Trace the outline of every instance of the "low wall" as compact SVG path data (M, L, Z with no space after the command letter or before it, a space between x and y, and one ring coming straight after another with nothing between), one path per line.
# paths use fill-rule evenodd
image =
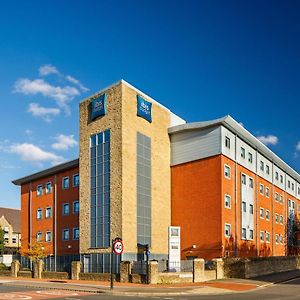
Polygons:
M58 279L65 280L69 279L69 275L68 272L57 272L43 271L42 274L42 278L47 279Z
M82 280L87 280L104 281L110 281L110 273L79 273L79 279ZM119 279L115 276L114 274L115 278L115 279Z
M0 270L0 277L8 277L6 276L10 277L11 275L11 271L9 270Z
M300 257L296 256L282 256L278 257L259 257L244 259L234 259L230 258L224 259L224 271L225 277L230 278L250 278L269 274L282 272L299 269L300 267Z
M158 284L167 284L186 283L192 283L193 281L193 273L191 272L185 272L183 273L158 273Z
M32 278L33 276L32 277L32 272L30 271L19 271L18 273L18 277L28 278Z

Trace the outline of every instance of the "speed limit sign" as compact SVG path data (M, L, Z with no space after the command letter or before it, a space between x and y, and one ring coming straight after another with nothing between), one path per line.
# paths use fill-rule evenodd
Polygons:
M114 254L121 255L123 252L123 245L122 240L118 239L114 241L113 246L113 250Z

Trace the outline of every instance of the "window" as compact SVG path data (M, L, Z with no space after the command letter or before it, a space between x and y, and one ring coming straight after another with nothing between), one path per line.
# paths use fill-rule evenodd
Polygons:
M241 176L241 183L245 185L246 185L246 176L247 175L243 174Z
M52 208L51 207L47 207L46 209L45 216L47 218L51 218L52 216Z
M280 198L280 202L282 205L283 201L283 196L281 194L280 196L279 200Z
M47 182L49 183L46 183L46 194L48 194L52 192L52 187L51 182Z
M4 227L4 232L7 233L9 233L9 227L7 226Z
M263 171L264 171L264 162L262 161L260 161L260 170Z
M254 236L253 230L251 229L250 228L249 235L249 239L252 240L253 240Z
M284 216L280 215L280 224L283 225L283 217Z
M246 202L243 201L242 204L242 212L246 212Z
M225 148L226 146L229 150L230 148L230 138L226 136L225 139Z
M280 182L283 183L283 175L280 175Z
M283 237L281 233L279 239L280 239L280 243L283 244Z
M275 201L278 202L279 196L277 192L276 191L274 198L275 196Z
M63 240L65 241L69 240L69 229L64 229L63 232Z
M36 217L38 220L42 219L42 209L37 209L37 213Z
M79 201L77 200L78 201L74 201L73 204L73 212L74 214L78 214L79 212Z
M249 152L248 155L248 160L251 164L253 161L253 157L252 153Z
M291 200L288 200L288 207L291 208Z
M279 175L277 171L275 173L275 178L278 182L279 176Z
M73 174L73 187L78 187L79 185L79 174L75 174L74 176Z
M253 188L253 179L251 178L249 178L249 187L252 188Z
M290 180L288 180L288 188L290 188L291 184Z
M229 166L228 165L224 165L224 175L225 177L230 179L231 175L231 170Z
M279 243L279 237L277 233L275 236L276 245L277 244Z
M4 238L4 242L7 243L9 243L9 239L8 238Z
M262 184L260 184L260 194L264 194L264 185Z
M260 231L260 241L263 242L264 242L264 231Z
M249 210L250 214L253 214L253 204L250 204L249 206Z
M246 239L246 228L242 228L242 239Z
M14 236L12 239L12 243L15 244L17 243L17 240Z
M264 218L264 208L260 208L260 218Z
M296 202L292 201L292 209L295 210L295 203Z
M266 165L266 174L270 174L270 169L269 165Z
M62 188L65 189L69 189L69 177L64 177L62 180Z
M266 197L268 197L269 199L270 194L269 189L270 188L266 187Z
M229 224L225 224L225 237L231 237L231 225Z
M300 195L300 187L298 187L298 195Z
M70 211L69 209L69 205L70 204L67 203L63 204L63 215L69 215Z
M79 228L73 228L73 240L79 240Z
M42 185L38 185L37 187L37 191L35 192L37 192L37 196L41 196L42 195L42 191L43 191Z
M270 211L268 210L266 210L266 220L270 220Z
M294 191L294 183L292 183L292 191Z
M231 208L231 199L230 195L225 195L225 208Z
M46 233L46 237L45 241L47 242L51 242L52 238L52 232L48 231Z
M278 223L279 223L279 216L276 212L275 217L275 222Z
M266 242L269 243L270 243L270 233L268 232L266 232Z
M36 236L37 242L41 242L42 240L42 232L38 232Z
M245 158L245 150L242 146L241 148L241 157L244 158Z

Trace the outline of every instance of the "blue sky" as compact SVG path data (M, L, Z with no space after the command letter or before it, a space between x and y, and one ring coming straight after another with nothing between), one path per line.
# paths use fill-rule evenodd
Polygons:
M78 103L87 96L123 78L166 106L189 122L207 120L230 114L255 135L260 137L277 154L294 168L300 172L300 143L299 120L300 42L299 1L155 1L0 1L0 129L0 206L19 207L20 203L19 188L12 185L11 180L40 170L65 160L76 158L78 154Z

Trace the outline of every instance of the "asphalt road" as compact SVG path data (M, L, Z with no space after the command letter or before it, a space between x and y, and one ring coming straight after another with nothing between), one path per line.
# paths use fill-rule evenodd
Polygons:
M211 299L233 300L236 299L261 299L265 300L270 299L274 300L279 299L300 299L300 278L294 279L287 282L270 286L266 288L260 288L254 291L249 292L214 295L192 295L170 296L137 296L102 294L91 294L69 291L49 290L45 290L22 287L4 286L0 286L0 300L5 299L18 299L22 300L37 299L44 299L85 300L106 300L123 299L125 298L134 300L143 298L152 299L176 300Z

